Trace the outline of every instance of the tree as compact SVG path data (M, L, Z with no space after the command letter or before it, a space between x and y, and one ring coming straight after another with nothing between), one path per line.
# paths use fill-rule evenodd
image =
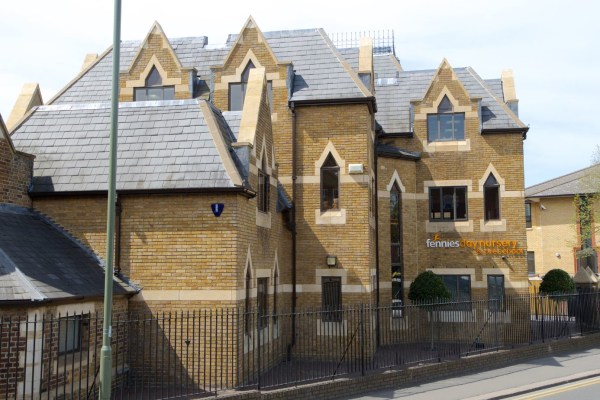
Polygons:
M431 271L425 271L418 275L410 285L408 297L411 301L418 302L432 302L438 300L447 300L451 298L451 294L445 286L440 276L437 275Z
M419 274L411 284L409 290L408 296L411 301L416 302L421 307L425 308L428 312L431 330L431 350L434 350L434 330L433 311L432 302L451 299L451 294L445 286L440 276L437 275L431 271L426 271Z
M576 255L578 268L583 268L590 267L594 272L598 272L597 267L597 256L595 246L592 240L597 233L599 226L595 222L599 220L597 214L600 197L600 146L597 145L592 155L591 167L585 170L584 174L577 183L577 192L574 197L574 203L576 215L575 226L577 230L576 235L578 239Z
M551 294L556 294L571 293L575 291L575 285L573 280L568 273L563 270L559 269L553 269L548 271L543 278L539 289L540 293Z

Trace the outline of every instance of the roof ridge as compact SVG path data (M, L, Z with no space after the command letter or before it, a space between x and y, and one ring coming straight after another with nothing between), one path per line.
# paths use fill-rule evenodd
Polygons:
M363 96L368 97L373 96L373 93L365 86L352 67L348 62L342 55L337 48L333 43L327 34L323 29L319 29L318 32L323 39L327 46L349 76L363 95Z
M589 170L595 167L600 167L600 164L593 164L593 165L562 175L558 176L559 177L552 178L530 186L524 189L527 191L535 188L552 182L558 180L562 178L566 178L570 176L573 176L573 179L568 180L567 182L571 182L577 180L578 178L574 176L575 175L582 172L586 170Z
M514 112L508 107L504 101L498 98L488 86L484 79L470 66L464 69L469 72L479 83L486 91L501 107L513 120L518 125L519 125L523 128L527 127Z

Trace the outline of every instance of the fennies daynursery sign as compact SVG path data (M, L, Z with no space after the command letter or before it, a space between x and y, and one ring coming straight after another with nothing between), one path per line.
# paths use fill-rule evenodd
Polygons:
M526 255L526 249L519 247L518 241L514 240L472 240L466 239L454 240L442 239L439 233L435 233L433 237L426 240L426 247L431 248L469 248L475 251L479 255Z

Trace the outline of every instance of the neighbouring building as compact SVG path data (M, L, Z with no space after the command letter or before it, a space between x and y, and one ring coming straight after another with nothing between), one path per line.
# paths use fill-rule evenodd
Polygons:
M528 263L528 271L531 276L543 275L551 269L560 268L574 276L579 270L589 268L594 273L598 274L598 255L597 224L595 215L597 211L596 196L598 189L599 167L594 165L590 167L528 187L525 191Z
M513 72L505 71L499 79L483 79L471 68L453 68L445 58L435 70L403 71L392 43L365 37L346 46L335 42L321 28L263 33L250 17L239 33L217 48L208 46L208 37L170 39L156 22L143 40L121 43L116 247L117 274L141 290L129 300L130 311L184 311L199 307L257 309L259 316L315 307L325 310L316 326L304 327L325 335L332 324L344 324L336 310L346 305L361 303L398 308L407 301L408 286L420 272L430 269L441 276L457 301L528 291L524 213L523 144L528 128L519 119ZM24 107L11 132L15 148L36 156L29 193L32 208L50 217L100 256L104 258L112 48L97 57L88 57L81 73L45 105ZM261 325L271 340L288 340L290 329L271 319ZM246 353L258 345L249 329L240 327ZM23 97L21 104L37 104Z
M0 329L0 358L2 362L2 377L0 381L0 396L8 398L23 398L30 386L36 388L35 394L58 391L58 383L49 377L61 375L66 383L81 379L94 379L95 370L88 368L90 363L79 368L73 368L62 360L68 353L89 348L93 342L101 343L101 329L89 315L103 312L104 279L103 262L89 249L45 216L30 208L31 202L26 191L31 181L33 159L31 155L16 151L0 117L0 155L0 192L2 196L0 204ZM127 313L128 297L136 293L135 289L116 279L113 290L115 296L114 307L116 315ZM40 321L36 329L32 329L34 321ZM35 375L35 371L46 371L42 374ZM27 382L27 387L23 386L22 381Z

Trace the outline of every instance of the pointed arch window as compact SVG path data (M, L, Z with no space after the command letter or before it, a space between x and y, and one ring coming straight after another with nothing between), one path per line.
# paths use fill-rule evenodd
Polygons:
M263 158L261 167L258 171L258 191L257 195L258 199L258 210L265 213L269 211L270 180L270 177L267 172L266 155Z
M500 220L500 186L497 180L494 175L490 173L483 186L484 192L484 209L485 220Z
M447 96L444 96L438 107L437 113L433 114L428 114L427 118L428 138L429 142L440 141L451 141L464 140L465 136L465 129L464 125L465 115L464 113L453 113L453 106Z
M393 316L400 318L403 301L403 249L402 236L401 213L402 208L401 201L401 193L396 182L390 192L390 233L391 259L392 293L392 298Z
M249 61L241 75L240 82L230 83L229 86L229 111L241 111L243 108L244 101L247 89L250 71L251 69L256 68L252 61ZM269 105L272 107L272 81L267 81L267 88Z
M277 269L275 269L273 280L273 322L276 323L278 318L277 312L278 310L277 305L278 307L277 298L279 274Z
M251 330L250 324L251 306L251 301L250 297L251 293L251 280L250 265L248 265L247 271L245 279L245 294L244 317L244 327L246 334L249 334Z
M339 210L339 181L340 169L332 154L330 152L325 161L321 167L321 211L334 210Z
M145 81L145 87L135 88L134 91L134 101L149 101L172 100L175 98L175 90L174 86L163 86L162 77L154 65Z

